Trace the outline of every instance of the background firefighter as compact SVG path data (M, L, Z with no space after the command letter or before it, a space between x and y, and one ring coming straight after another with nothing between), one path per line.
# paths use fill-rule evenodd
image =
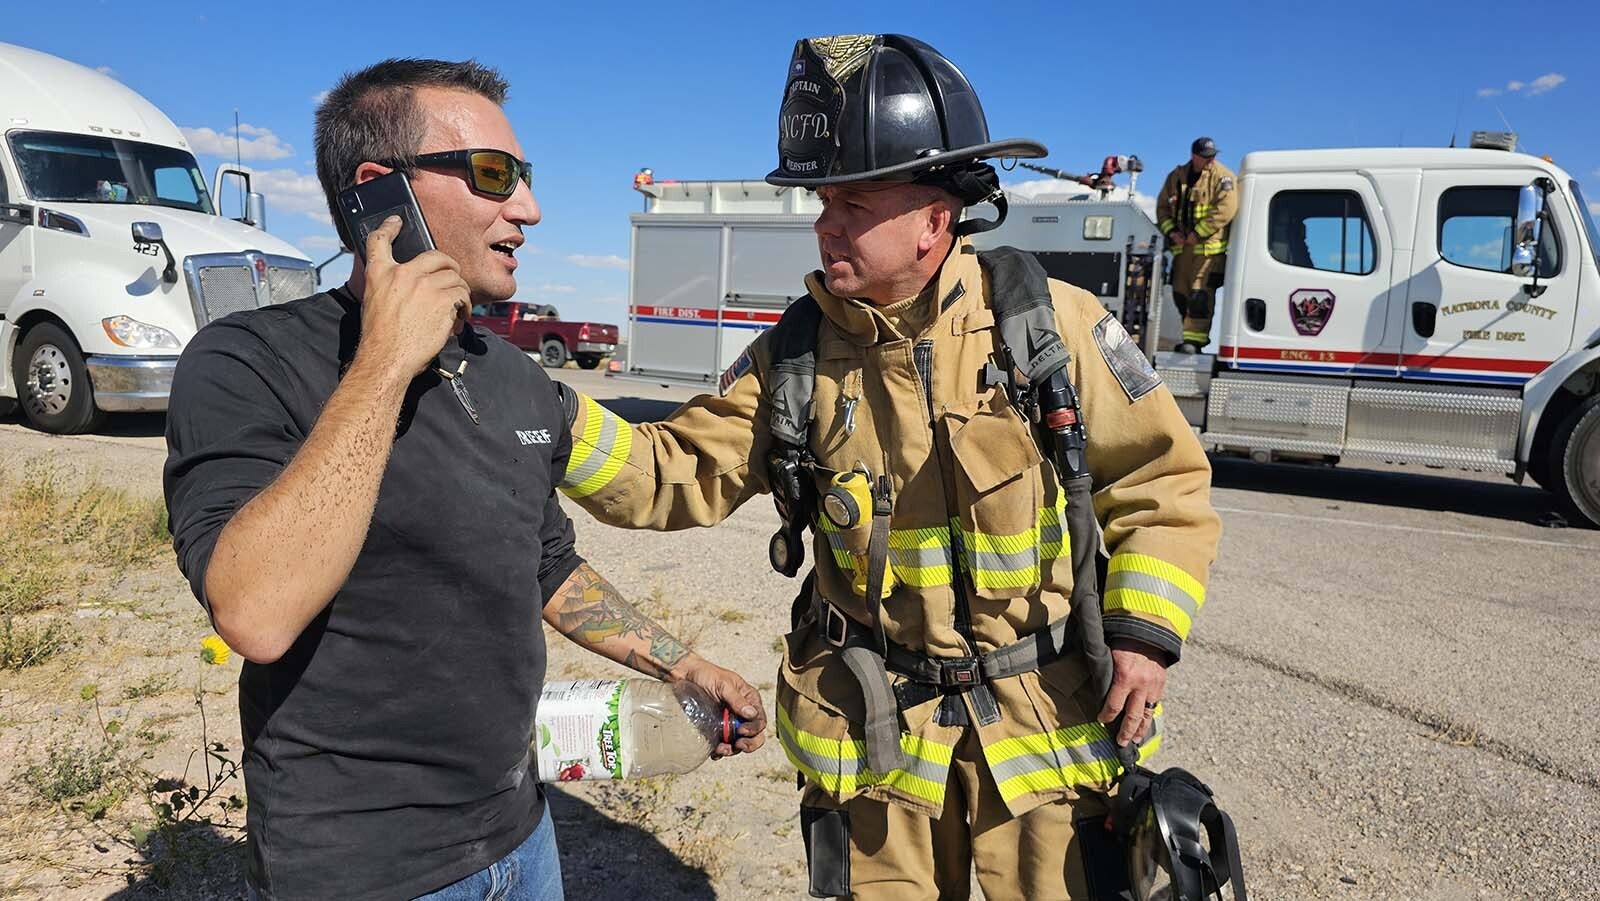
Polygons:
M800 807L814 897L966 898L973 870L987 898L1093 898L1089 866L1123 867L1105 843L1106 794L1120 771L1115 744L1138 741L1141 758L1160 745L1160 693L1201 603L1220 528L1209 502L1210 466L1170 395L1117 322L1087 292L1040 278L1041 296L999 298L1041 311L1047 327L1027 334L1029 357L1054 340L1080 393L1096 512L1110 557L1102 612L1116 671L1110 694L1091 688L1087 660L1056 639L1074 586L1064 492L997 367L997 286L1021 290L965 239L998 220L959 219L963 208L987 201L1006 212L989 156L1038 157L1046 151L1032 140L990 141L981 107L965 77L933 48L900 35L850 35L797 42L780 115L779 165L767 181L816 189L825 207L816 224L822 268L805 279L808 293L729 367L719 396L701 395L660 423L632 427L590 399L567 392L574 450L562 490L606 524L663 530L714 525L758 493L775 493L787 528L774 540L774 567L791 573L799 562L784 536L812 527L814 567L804 584L778 679L779 733L790 760L805 778Z
M1208 343L1217 289L1223 285L1230 227L1239 207L1235 173L1216 160L1217 148L1211 137L1199 137L1192 143L1190 160L1176 167L1167 177L1158 196L1157 219L1173 258L1170 280L1176 305L1183 316L1183 338L1176 348L1180 352L1197 353Z

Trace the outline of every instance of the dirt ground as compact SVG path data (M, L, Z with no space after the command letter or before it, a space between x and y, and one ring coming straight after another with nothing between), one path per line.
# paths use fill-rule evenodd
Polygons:
M1600 640L1591 628L1600 531L1548 528L1549 496L1487 475L1259 465L1215 458L1214 502L1224 519L1224 540L1202 616L1167 689L1168 727L1160 765L1191 768L1213 787L1238 824L1253 899L1406 899L1593 898L1600 870L1600 725L1581 710L1600 674ZM57 439L0 421L0 618L12 625L0 634L0 897L233 899L241 896L242 789L228 769L238 758L237 656L217 666L201 660L208 627L150 517L158 509L163 419L120 417L101 435ZM681 779L562 786L551 793L569 898L765 900L806 897L793 774L775 740L757 754L709 764ZM572 506L581 552L623 592L703 654L758 684L769 707L793 583L769 572L764 551L776 517L762 498L717 528L660 535L606 529ZM663 417L686 394L565 369L560 375L636 422ZM624 671L552 635L549 678L622 677Z

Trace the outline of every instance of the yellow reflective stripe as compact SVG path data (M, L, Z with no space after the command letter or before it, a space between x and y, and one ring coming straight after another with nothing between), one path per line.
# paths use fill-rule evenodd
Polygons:
M951 575L950 550L947 530L936 527L898 530L891 530L888 542L889 562L895 577L902 583L918 588L932 588L950 584ZM855 575L854 558L847 549L843 535L835 524L824 515L818 515L817 526L825 534L835 564L846 575Z
M894 574L902 583L919 588L929 588L950 584L952 571L949 531L938 526L912 529L891 530L888 541L890 561Z
M1162 219L1157 228L1164 234L1173 230L1175 226L1175 222L1172 218Z
M1216 229L1211 228L1207 223L1201 223L1196 225L1195 232L1200 238L1207 238L1216 232Z
M791 763L811 780L829 792L844 794L875 785L887 785L942 807L953 747L929 739L902 732L900 736L901 749L908 759L908 768L877 774L865 769L865 743L848 739L829 739L795 728L785 707L778 707L778 729L780 740Z
M1203 255L1210 256L1221 254L1226 252L1228 248L1228 242L1224 240L1214 240L1202 244L1192 245L1192 248Z
M1160 617L1171 622L1180 639L1186 639L1192 624L1192 619L1203 605L1205 593L1203 586L1188 573L1176 566L1154 557L1135 553L1114 554L1109 563L1104 604L1105 612L1122 611L1138 612Z
M1008 803L1025 794L1088 784L1107 784L1115 778L1121 767L1110 733L1104 725L1094 722L1059 728L1055 731L1005 739L984 748L985 756L1003 798ZM1140 745L1139 758L1142 762L1160 748L1163 709L1159 706L1153 711L1151 735Z
M580 395L585 410L583 435L575 436L560 489L570 497L581 498L590 495L609 484L628 461L634 431L629 424L585 395Z
M1061 493L1054 507L1041 507L1039 513L1040 556L1043 560L1051 560L1070 555L1070 536L1066 530L1066 501L1064 493Z

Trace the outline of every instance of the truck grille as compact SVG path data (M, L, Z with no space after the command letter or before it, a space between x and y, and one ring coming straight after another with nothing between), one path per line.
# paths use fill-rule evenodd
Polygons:
M184 267L187 276L197 326L202 326L233 313L311 296L316 293L316 272L306 261L254 251L241 253L193 255L185 260Z
M276 304L311 296L316 293L317 283L315 271L310 268L293 268L281 266L269 266L267 277L268 290L272 303Z
M204 324L235 312L257 308L257 294L251 268L247 265L211 266L198 269L199 296L196 300L202 314L200 324Z

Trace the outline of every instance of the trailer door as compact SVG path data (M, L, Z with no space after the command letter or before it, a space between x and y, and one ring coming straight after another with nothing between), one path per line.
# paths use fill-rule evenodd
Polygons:
M722 288L722 245L724 229L719 225L650 224L636 225L631 274L631 297L628 363L630 372L711 383L720 374L718 344L718 311Z

